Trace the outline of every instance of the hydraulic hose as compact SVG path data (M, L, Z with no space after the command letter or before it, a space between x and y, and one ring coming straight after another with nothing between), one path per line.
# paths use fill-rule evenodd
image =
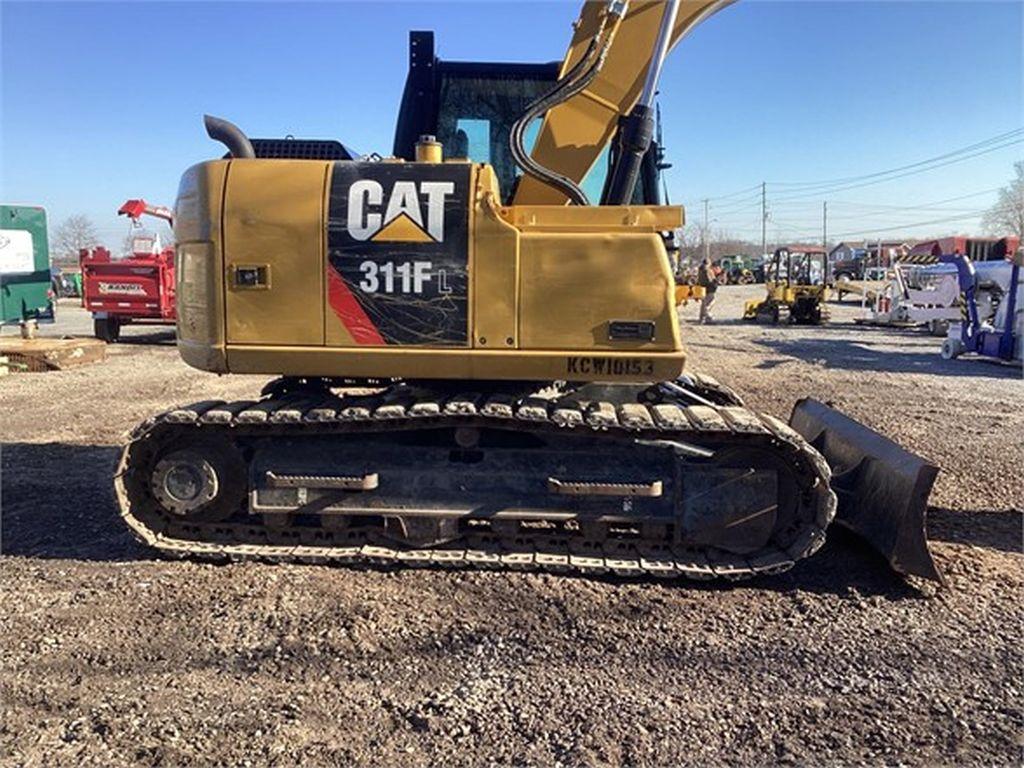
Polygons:
M591 41L584 55L553 88L529 105L524 113L515 123L510 134L510 148L514 159L524 172L553 187L567 196L572 204L587 205L591 202L579 185L567 177L537 163L525 149L525 132L532 121L550 109L586 89L600 71L610 46L611 38L601 41L608 19L608 15L602 18L598 31ZM608 12L622 15L625 11L625 4Z

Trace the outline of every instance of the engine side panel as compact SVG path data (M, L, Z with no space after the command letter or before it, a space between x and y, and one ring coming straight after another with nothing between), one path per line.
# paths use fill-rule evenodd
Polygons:
M295 160L275 160L267 162L234 162L229 171L225 195L223 236L226 286L225 301L228 344L260 344L318 346L324 344L323 269L323 198L329 163Z
M666 207L501 207L492 169L467 163L346 162L248 159L199 164L185 173L178 203L179 347L186 362L203 370L292 376L601 381L654 381L678 377L683 364L669 265L660 233L682 223L681 209Z
M533 349L664 350L678 347L679 343L673 296L674 283L659 235L651 233L620 233L596 237L593 233L539 232L523 235L521 246L522 266L520 336L522 346ZM616 321L638 321L652 324L650 339L627 340L610 338L609 324Z

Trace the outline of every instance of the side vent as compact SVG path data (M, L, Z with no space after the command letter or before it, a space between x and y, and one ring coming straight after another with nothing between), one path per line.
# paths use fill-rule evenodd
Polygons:
M256 158L281 159L334 160L355 160L355 155L339 141L332 140L293 139L288 138L280 139L264 139L255 138L250 139Z

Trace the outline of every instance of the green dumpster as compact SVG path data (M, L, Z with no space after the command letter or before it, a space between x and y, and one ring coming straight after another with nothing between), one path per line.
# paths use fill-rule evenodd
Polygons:
M15 324L27 320L54 320L54 304L51 288L51 277L46 218L44 208L33 206L0 205L0 324Z

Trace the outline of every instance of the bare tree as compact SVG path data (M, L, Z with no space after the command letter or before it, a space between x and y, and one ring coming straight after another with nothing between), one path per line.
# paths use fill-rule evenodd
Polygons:
M681 243L682 256L687 263L698 264L704 257L704 236L708 239L708 253L713 261L726 256L739 254L754 255L760 253L760 245L735 236L727 230L720 228L714 231L709 227L708 232L704 232L702 227L696 225L691 228L684 228L682 232Z
M1015 177L1010 184L999 191L998 202L991 207L985 214L982 221L982 225L987 232L996 235L1012 235L1024 240L1024 161L1019 161L1014 164Z
M81 249L93 247L98 243L98 237L94 226L91 220L83 214L77 214L68 217L54 230L50 237L50 250L54 261L69 263L76 263Z

